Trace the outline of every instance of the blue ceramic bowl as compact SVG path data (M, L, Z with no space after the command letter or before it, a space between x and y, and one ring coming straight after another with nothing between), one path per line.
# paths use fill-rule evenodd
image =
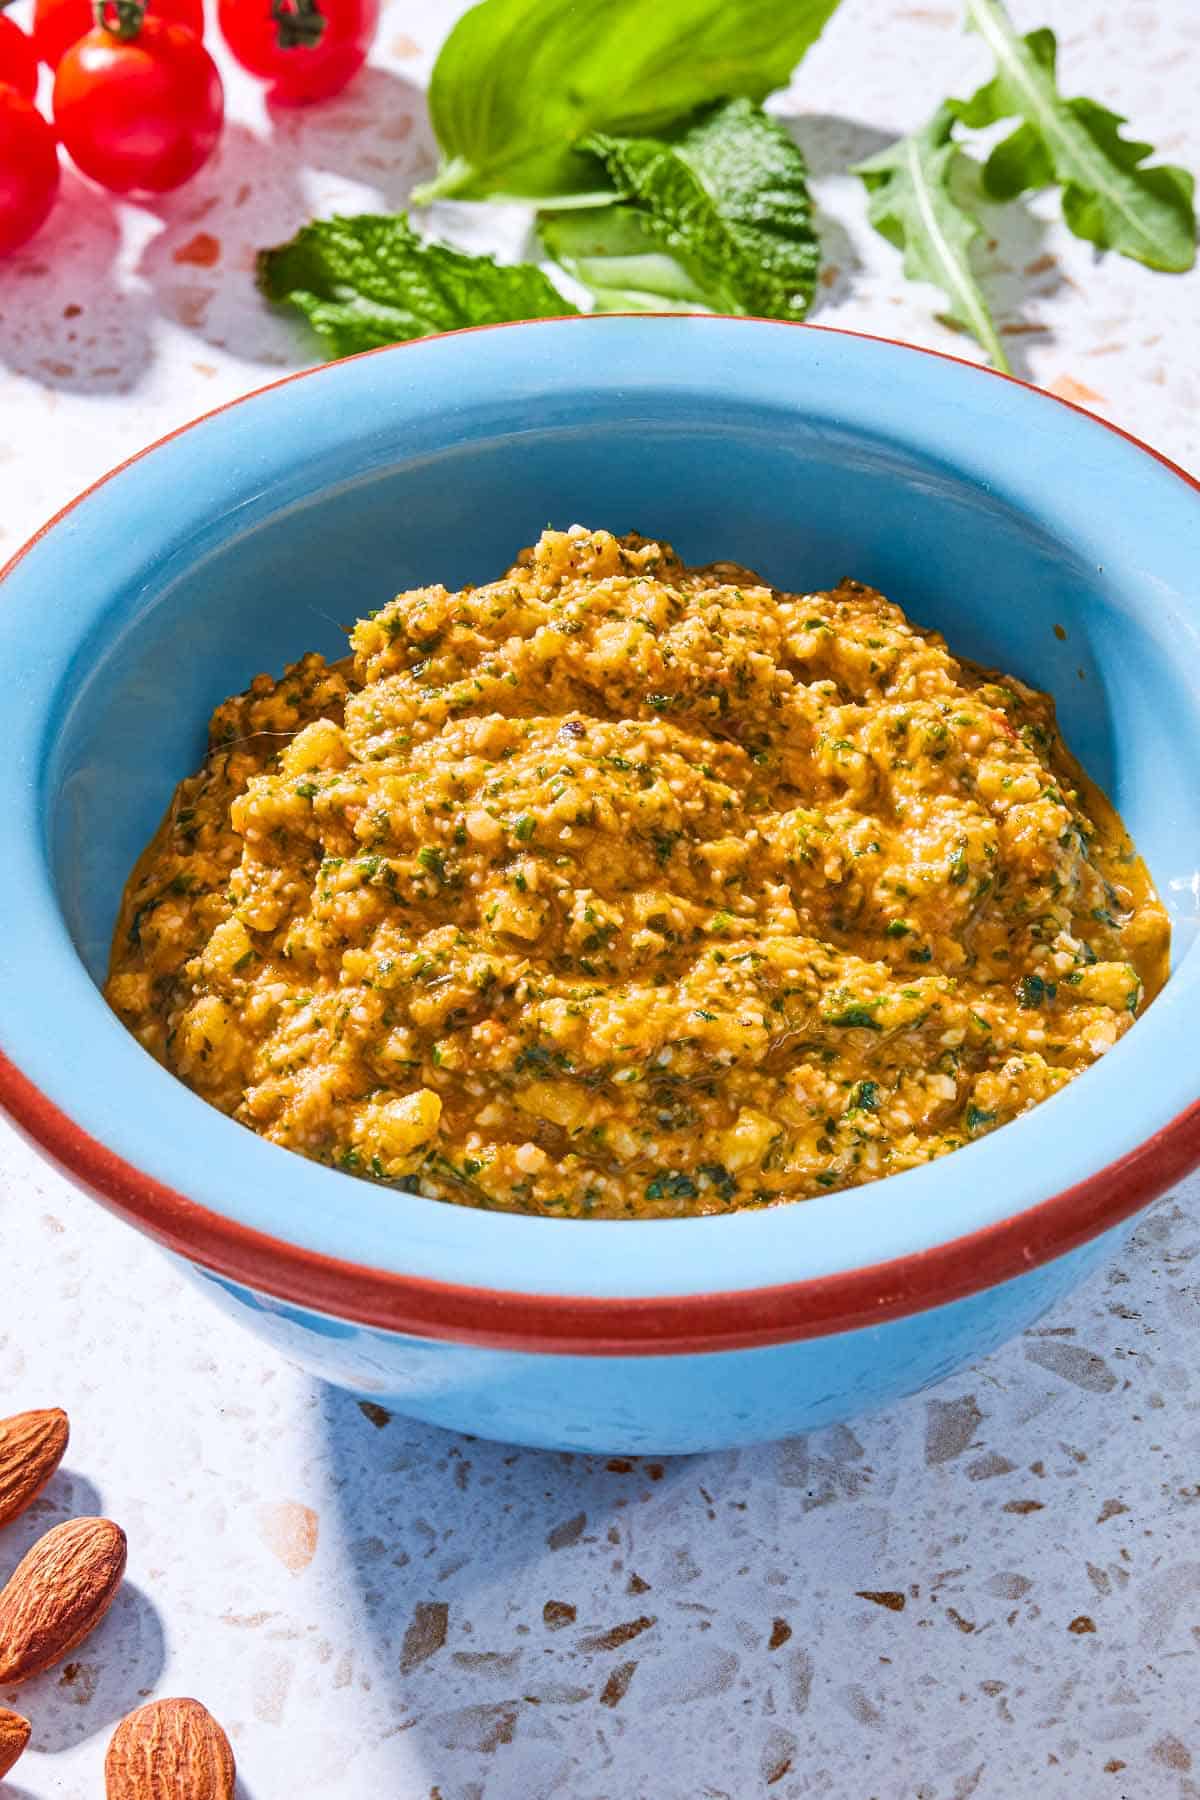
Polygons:
M428 1420L527 1443L610 1451L681 1451L748 1441L824 1424L932 1383L1016 1333L1110 1255L1136 1209L1200 1161L1197 910L1200 891L1200 496L1189 480L1128 438L1057 400L968 364L841 332L699 317L547 321L426 341L316 370L211 414L117 471L56 519L7 568L0 597L0 666L5 671L4 922L0 940L0 1097L19 1124L85 1186L180 1257L239 1318L316 1372ZM147 1056L109 1013L98 991L121 885L179 779L199 763L213 703L308 648L342 652L338 626L414 583L487 580L542 529L575 521L667 536L689 561L735 558L789 589L830 585L847 572L879 587L964 652L1053 691L1067 740L1122 810L1174 916L1175 973L1147 1016L1094 1068L1029 1116L937 1163L846 1193L733 1217L634 1223L500 1217L388 1191L315 1165L255 1137L204 1104Z

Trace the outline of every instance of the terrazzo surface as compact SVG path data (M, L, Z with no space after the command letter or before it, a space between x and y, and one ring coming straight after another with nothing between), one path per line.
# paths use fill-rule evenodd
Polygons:
M415 1426L295 1373L224 1320L141 1239L99 1211L0 1127L0 1410L61 1403L74 1421L68 1462L31 1513L0 1536L0 1578L44 1528L69 1514L103 1509L130 1533L130 1576L108 1620L66 1666L1 1699L35 1718L33 1745L2 1790L6 1800L84 1800L101 1792L104 1747L116 1719L150 1694L195 1693L225 1722L238 1752L241 1800L320 1794L355 1800L778 1800L1173 1799L1200 1795L1200 1184L1189 1183L1153 1208L1117 1262L1023 1339L932 1395L813 1438L660 1464L520 1452ZM231 124L217 162L156 210L112 206L69 175L52 225L0 274L0 557L103 469L180 422L311 357L300 331L260 307L251 284L252 255L318 210L400 205L433 156L420 90L454 7L390 2L375 65L337 101L303 114L270 116L255 91L230 77ZM1191 469L1200 469L1200 282L1093 258L1042 201L997 218L984 266L1017 371L1121 423ZM870 232L848 166L983 77L983 54L950 5L848 0L783 105L812 161L829 263L818 319L973 355ZM1191 0L1125 6L1012 0L1018 23L1059 29L1065 87L1116 106L1172 160L1200 166L1200 14ZM520 242L520 217L490 221L496 244ZM462 209L445 209L437 227L472 242Z

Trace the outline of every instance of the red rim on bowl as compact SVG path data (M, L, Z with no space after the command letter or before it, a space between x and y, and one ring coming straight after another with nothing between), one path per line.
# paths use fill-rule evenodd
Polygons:
M375 1328L492 1348L572 1354L661 1354L753 1348L862 1328L966 1298L1062 1256L1122 1222L1200 1165L1200 1100L1135 1149L1030 1209L934 1248L831 1275L758 1288L661 1297L616 1298L528 1293L450 1284L383 1271L312 1252L214 1213L140 1171L80 1128L0 1051L0 1104L20 1130L59 1167L115 1212L188 1262L281 1301ZM108 480L184 431L268 391L321 372L320 367L286 376L214 409L165 435L106 474L53 517L0 570L2 580L35 544ZM884 338L876 340L1013 383L1086 417L1152 457L1200 494L1200 483L1152 447L1072 402L965 359ZM823 326L785 325L789 328L870 337ZM387 354L406 346L388 346L365 355Z

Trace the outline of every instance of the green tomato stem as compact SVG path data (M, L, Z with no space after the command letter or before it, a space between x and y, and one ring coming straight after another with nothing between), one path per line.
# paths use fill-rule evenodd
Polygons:
M94 0L94 13L97 27L122 41L134 40L140 31L145 16L146 6L145 0Z
M272 0L270 15L276 26L276 39L280 49L312 48L319 44L326 26L326 20L315 0Z

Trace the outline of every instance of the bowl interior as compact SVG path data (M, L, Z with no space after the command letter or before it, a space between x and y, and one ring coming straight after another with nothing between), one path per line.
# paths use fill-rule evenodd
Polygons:
M212 706L308 649L344 653L344 627L406 586L492 579L547 524L582 523L667 537L688 561L735 558L785 589L823 588L847 573L876 586L963 652L1053 693L1067 742L1120 809L1173 914L1177 968L1196 937L1200 817L1200 625L1193 572L1200 566L1200 496L1142 451L1054 401L963 366L873 341L746 322L613 319L556 323L434 341L323 370L215 416L121 472L37 543L7 579L12 652L31 674L22 725L35 765L29 809L13 825L36 845L53 899L46 943L64 928L93 982L102 979L120 888L182 776L199 765ZM974 1160L994 1214L1006 1208L1003 1146L1035 1123L1036 1114L942 1165ZM133 1048L103 1009L88 1024L118 1056ZM217 1119L235 1156L277 1152ZM1064 1164L1018 1191L1036 1199L1073 1172ZM961 1182L932 1169L916 1174L964 1202ZM51 611L40 658L28 619ZM1151 1026L1157 1007L1110 1059L1115 1064ZM305 1168L344 1196L346 1178ZM845 1220L860 1197L832 1196Z

